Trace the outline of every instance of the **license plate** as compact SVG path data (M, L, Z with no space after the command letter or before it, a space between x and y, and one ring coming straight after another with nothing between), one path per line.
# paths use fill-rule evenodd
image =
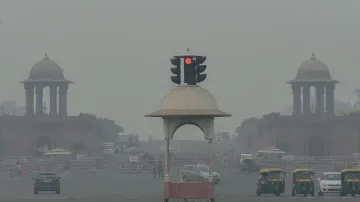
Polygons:
M52 181L50 180L44 180L44 182L50 183Z

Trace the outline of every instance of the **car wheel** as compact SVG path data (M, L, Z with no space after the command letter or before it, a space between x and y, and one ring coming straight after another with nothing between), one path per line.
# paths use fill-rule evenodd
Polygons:
M60 188L57 188L56 193L56 194L60 194Z
M34 189L34 194L38 194L38 190L36 189Z
M183 182L187 182L188 181L186 176L183 176L182 178Z

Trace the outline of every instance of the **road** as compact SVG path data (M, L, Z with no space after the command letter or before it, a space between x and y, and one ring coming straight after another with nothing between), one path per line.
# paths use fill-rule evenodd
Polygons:
M43 194L33 195L32 179L28 178L10 179L3 177L0 180L0 201L6 200L21 201L52 201L56 199L67 201L82 201L110 202L114 201L131 202L137 202L162 201L163 185L161 179L154 179L150 173L142 173L138 175L134 174L122 174L113 170L107 170L99 171L96 175L91 177L76 177L69 174L65 174L61 176L62 189L60 195L52 194ZM255 196L255 184L257 176L254 174L241 174L235 169L213 169L221 174L221 184L216 185L216 200L221 202L256 201L272 200L281 201L293 200L298 201L310 200L314 201L345 200L359 200L359 197L344 197L340 199L337 195L321 197L306 197L300 196L296 197L292 197L288 186L285 194L280 197L270 196ZM173 166L171 174L172 179L179 179L179 169ZM288 176L287 185L291 185L291 180ZM181 202L184 200L175 200Z

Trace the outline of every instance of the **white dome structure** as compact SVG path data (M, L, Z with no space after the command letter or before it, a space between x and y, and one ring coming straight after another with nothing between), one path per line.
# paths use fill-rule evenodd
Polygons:
M182 116L199 116L226 117L231 116L230 114L223 112L219 110L218 105L214 97L208 91L201 87L196 85L185 85L183 86L179 86L172 90L169 94L165 96L162 102L161 108L157 111L146 115L148 117L159 117Z

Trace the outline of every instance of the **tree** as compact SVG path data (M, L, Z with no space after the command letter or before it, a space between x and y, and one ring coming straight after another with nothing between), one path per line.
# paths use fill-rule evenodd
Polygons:
M70 149L74 152L77 153L85 149L85 144L82 142L75 142L70 145Z

